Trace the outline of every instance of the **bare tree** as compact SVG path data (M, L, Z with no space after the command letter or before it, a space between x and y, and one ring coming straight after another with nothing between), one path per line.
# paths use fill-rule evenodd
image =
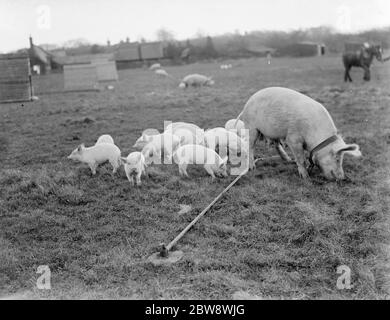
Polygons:
M175 37L173 32L168 30L164 28L161 28L156 31L156 36L159 41L166 42L174 41Z

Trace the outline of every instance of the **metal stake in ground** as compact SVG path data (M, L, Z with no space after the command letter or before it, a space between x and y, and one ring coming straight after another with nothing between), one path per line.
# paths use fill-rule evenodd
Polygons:
M172 248L187 232L216 202L221 198L223 194L227 192L243 175L247 173L247 170L245 170L240 174L206 207L197 217L196 216L193 220L185 229L183 229L181 233L166 246L163 243L161 246L160 252L156 252L147 259L147 261L155 265L171 264L176 262L180 260L183 255L183 251L177 251L169 252ZM277 157L278 156L274 156L267 158L260 158L256 159L255 163L260 160L264 160Z

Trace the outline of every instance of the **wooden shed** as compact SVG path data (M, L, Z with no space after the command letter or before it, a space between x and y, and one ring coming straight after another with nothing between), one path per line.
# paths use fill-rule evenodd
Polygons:
M64 65L64 87L65 91L87 91L98 90L98 78L97 69L96 65L92 64L79 64L75 65Z
M111 81L117 81L118 79L118 75L116 65L114 61L99 61L101 62L97 62L93 63L96 67L98 81L106 81L104 82Z
M298 57L320 56L324 55L325 53L325 45L321 43L319 43L306 41L304 42L294 43L279 49L278 51L280 55L284 55Z
M115 60L118 61L136 61L140 60L140 55L139 44L137 43L122 43L124 44L120 44L116 50L115 55Z
M163 45L162 42L151 42L147 43L141 43L140 46L140 51L141 59L145 60L152 59L160 59L164 57L163 49Z
M14 102L31 101L33 94L29 56L27 55L0 55L0 102Z

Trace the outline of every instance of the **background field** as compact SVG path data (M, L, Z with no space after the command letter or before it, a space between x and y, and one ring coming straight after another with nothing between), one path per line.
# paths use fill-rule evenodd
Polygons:
M62 75L58 74L34 78L34 88L40 100L33 103L0 105L0 295L27 298L110 298L153 299L244 298L308 299L315 298L382 299L390 295L389 224L390 64L373 63L371 83L363 83L361 69L352 71L353 84L344 84L340 57L275 59L268 66L265 59L234 60L232 70L219 70L219 63L202 63L166 68L177 79L193 72L213 75L217 85L211 88L180 90L173 80L157 78L151 71L141 69L120 71L115 90L86 93L56 93L62 86ZM220 179L214 183L202 168L190 167L190 179L181 179L175 165L154 166L150 169L151 175L140 188L131 188L122 169L114 178L109 165L101 166L93 178L88 167L67 160L66 156L81 142L91 146L100 134L110 133L125 156L130 152L135 141L146 127L162 130L164 120L193 122L204 128L223 126L226 120L237 116L250 96L261 88L278 85L296 89L322 102L329 111L346 142L359 144L364 156L360 159L345 157L344 168L351 181L338 184L325 181L317 170L311 181L306 183L299 178L296 166L276 160L259 163L256 171L242 178L177 245L186 254L179 263L166 267L154 267L145 261L161 242L169 243L234 177ZM52 273L52 291L43 291L35 288L38 265L48 265ZM337 269L341 264L351 267L352 290L336 289ZM274 155L276 151L259 142L256 156ZM180 204L192 205L192 211L179 216Z

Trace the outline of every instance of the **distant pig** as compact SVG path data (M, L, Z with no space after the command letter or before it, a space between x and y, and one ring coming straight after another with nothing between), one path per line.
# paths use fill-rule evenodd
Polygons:
M121 164L121 152L119 148L115 144L107 143L100 143L90 147L85 147L84 144L79 145L68 157L68 159L88 164L94 176L96 173L96 168L101 164L105 162L109 161L113 168L113 173L115 173Z
M148 69L153 71L157 69L161 68L161 64L159 63L155 63L153 64L149 67L150 68Z
M145 159L144 155L140 152L131 152L127 157L127 158L122 157L122 161L126 175L131 185L134 185L134 176L135 176L137 186L141 185L141 175L144 174L146 175L146 166Z
M106 143L114 144L114 140L113 139L110 135L106 134L100 136L95 144Z
M305 149L309 154L309 161L314 165L319 166L326 178L340 180L346 178L342 167L343 157L346 153L356 157L362 156L358 144L346 144L338 133L330 115L323 105L309 97L296 91L280 87L270 87L259 91L250 97L243 110L237 119L241 119L249 131L249 169L255 168L253 152L256 140L262 136L275 141L277 150L283 159L289 160L280 142L284 138L293 155L298 168L299 175L305 179L309 177L305 164Z
M162 77L169 77L169 75L166 70L162 69L157 69L156 71L155 69L155 74Z
M180 146L174 154L173 159L178 165L180 175L184 175L188 177L187 168L188 164L194 164L203 165L208 174L212 177L212 180L215 180L215 176L222 177L227 177L227 157L222 159L215 151L204 146L198 145L183 145L185 146Z
M215 84L214 80L210 77L198 74L190 74L183 78L183 79L179 85L180 88L184 88L192 86L194 87L207 86L211 86Z

